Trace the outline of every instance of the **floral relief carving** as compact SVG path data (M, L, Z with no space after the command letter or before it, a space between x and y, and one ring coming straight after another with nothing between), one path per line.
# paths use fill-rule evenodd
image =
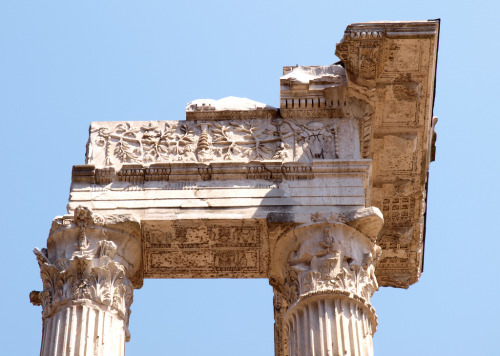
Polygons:
M187 124L179 124L179 122L165 122L162 128L158 123L150 122L139 127L133 127L129 122L119 124L113 129L105 127L91 128L91 135L95 135L95 148L90 150L88 156L92 157L94 152L98 148L103 148L105 157L105 165L108 166L115 164L115 160L122 163L133 163L170 162L173 155L178 160L195 161L194 152L196 148L196 138L192 127ZM114 147L112 156L111 151L112 145Z
M294 122L280 118L272 119L246 119L235 121L219 121L194 123L187 121L179 121L136 123L123 122L119 123L94 123L91 128L91 135L87 156L87 163L96 163L103 166L140 163L145 164L182 161L187 162L206 162L224 160L250 161L255 160L308 161L318 159L339 159L339 148L337 144L338 122L330 120L324 121L294 120Z
M133 142L137 141L137 133L140 131L131 127L129 123L117 125L116 132L118 135L118 141L115 146L114 153L122 162L132 162L136 161L140 152L138 148L134 147Z

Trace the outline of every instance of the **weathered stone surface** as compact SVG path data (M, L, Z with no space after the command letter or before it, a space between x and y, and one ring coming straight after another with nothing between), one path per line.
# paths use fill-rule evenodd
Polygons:
M54 221L47 243L47 249L34 249L39 265L44 289L40 292L31 292L30 299L36 305L42 305L43 329L41 356L77 354L81 355L90 354L124 355L124 341L130 338L128 327L130 308L133 298L133 288L139 288L142 284L142 265L140 251L140 236L129 234L139 231L133 228L134 222L121 219L120 230L113 229L112 222L84 207L77 207L73 217L59 218Z
M377 326L375 311L369 303L370 298L378 288L377 280L375 276L375 266L381 256L381 249L374 241L359 231L367 229L364 225L373 227L373 220L367 218L382 219L377 208L324 217L316 213L312 218L312 223L299 225L284 232L272 246L270 280L274 290L276 355L340 355L347 354L372 355L372 338ZM347 225L346 215L357 221L358 231ZM378 231L383 226L378 223Z
M186 105L186 112L218 111L240 111L277 110L273 107L250 99L245 98L231 97L227 97L219 100L209 99L198 99L191 102Z
M133 174L137 164L148 165L159 163L218 162L244 162L274 160L285 162L311 162L317 159L340 159L347 160L359 158L359 148L357 144L357 121L353 119L314 119L287 120L280 118L272 119L224 120L219 118L217 122L203 121L195 121L103 122L96 122L91 125L86 163L100 169L107 167L130 169L127 174Z
M30 295L33 303L44 307L44 344L61 348L87 347L85 343L71 338L76 329L60 330L63 323L79 324L92 311L95 321L109 313L118 326L114 340L125 335L132 288L140 288L143 278L269 278L274 290L276 356L371 354L377 316L368 301L379 286L407 287L418 280L422 267L427 171L435 153L435 120L432 116L439 25L437 21L352 24L348 27L336 53L342 61L332 65L284 67L280 83L280 109L242 98L200 99L187 104L185 121L95 122L91 125L85 165L74 166L68 210L71 215L55 219L47 245L48 252L37 251L45 291ZM44 354L66 354L51 346L42 346ZM130 299L119 293L130 290Z
M360 122L360 136L361 158L373 158L370 201L372 205L380 208L384 216L384 227L377 240L384 252L376 271L378 280L381 286L407 287L419 279L422 269L423 243L427 174L430 161L434 159L435 145L434 127L437 121L432 115L439 26L439 21L423 21L419 22L388 22L356 24L349 25L341 42L337 44L336 53L345 66L348 80L347 96L358 99L366 114L365 119Z
M335 64L328 66L306 66L284 67L283 75L280 79L280 113L283 118L313 118L324 117L328 118L345 117L354 117L347 106L346 90L347 80L345 70L341 65Z
M277 109L271 106L245 98L231 97L227 97L219 100L209 99L198 99L191 102L186 105L186 120L210 120L235 119L275 118L279 117Z
M269 251L267 233L264 222L256 220L200 220L162 221L144 220L142 224L143 234L143 250L145 265L145 278L236 278L267 278L269 259Z
M348 27L343 39L337 46L337 54L343 63L327 66L285 67L281 83L280 113L270 106L246 99L228 98L217 101L206 99L190 102L186 108L189 121L145 122L100 122L92 124L85 166L74 166L70 211L80 204L86 204L100 211L133 210L142 220L158 210L176 217L182 208L186 219L193 209L231 208L237 218L265 219L269 212L285 210L300 215L303 207L376 206L383 212L386 224L377 240L385 252L377 270L381 285L405 287L417 281L422 269L423 234L427 172L431 156L435 121L432 117L433 88L438 26L437 22L428 22L352 24ZM263 112L275 112L269 116Z

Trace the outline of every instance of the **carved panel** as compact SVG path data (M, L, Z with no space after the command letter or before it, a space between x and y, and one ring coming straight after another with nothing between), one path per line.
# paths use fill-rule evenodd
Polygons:
M382 76L389 76L394 73L409 72L418 73L420 70L422 58L422 48L420 42L414 41L410 43L406 40L393 40L386 43L383 50L381 59L383 63L383 72Z
M421 88L420 83L412 79L411 73L401 73L393 82L393 88L392 86L393 95L398 101L413 100L418 100L420 93Z
M416 200L414 196L398 196L390 198L384 198L382 205L382 212L384 216L385 222L384 227L398 227L411 226L415 221L415 212Z
M417 137L404 137L392 135L387 135L380 139L374 139L374 158L376 162L376 166L379 174L396 173L408 173L413 175L417 170Z
M402 101L392 100L384 103L382 121L383 126L399 126L401 125L412 126L414 127L418 125L418 109L419 105L418 102L412 101Z
M173 222L144 221L143 226L143 245L146 277L195 278L230 277L262 277L266 275L268 261L266 248L267 244L262 224L254 221L238 221L233 223L213 220L209 222L183 220Z

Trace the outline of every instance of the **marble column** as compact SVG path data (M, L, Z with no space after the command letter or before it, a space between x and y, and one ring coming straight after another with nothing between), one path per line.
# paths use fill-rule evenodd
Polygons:
M33 303L42 306L43 331L40 356L82 356L89 355L124 356L124 343L130 339L128 326L134 286L132 282L138 261L136 256L140 250L138 240L133 236L124 231L106 227L104 217L93 214L90 209L78 206L73 219L56 219L47 243L47 249L35 250L43 283L43 291L31 293L30 297Z
M377 319L374 308L370 305L369 300L378 287L375 275L375 265L381 254L381 250L374 242L374 238L370 239L358 230L341 223L319 223L299 228L294 231L293 247L284 262L282 283L273 283L274 291L276 356L368 356L373 355L372 338L377 326Z

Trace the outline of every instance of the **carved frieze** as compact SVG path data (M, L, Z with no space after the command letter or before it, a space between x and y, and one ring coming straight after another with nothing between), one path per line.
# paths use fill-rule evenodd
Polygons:
M236 221L232 223L227 221L215 221L205 222L184 220L180 221L162 222L146 221L143 225L143 248L146 277L160 277L164 276L182 278L194 277L199 278L222 277L227 276L236 277L263 277L267 272L268 260L267 243L262 223L249 221Z
M314 159L331 159L354 158L356 149L348 146L339 145L339 131L350 136L356 135L355 129L356 125L348 120L338 120L317 119L287 120L277 118L273 119L251 119L238 121L192 122L157 121L153 122L104 122L92 124L86 163L93 164L98 170L111 165L117 169L124 165L132 165L125 171L119 173L120 179L125 180L143 181L142 173L134 170L134 164L147 165L168 162L201 162L270 160L310 162ZM99 170L99 181L107 182L111 174Z

